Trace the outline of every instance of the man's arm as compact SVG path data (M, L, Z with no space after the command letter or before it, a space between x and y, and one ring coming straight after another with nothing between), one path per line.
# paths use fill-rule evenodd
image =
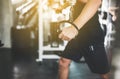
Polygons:
M89 21L87 20L90 20L94 15L97 11L98 9L101 4L101 0L88 0L88 1L82 11L78 17L73 23L80 29ZM71 39L75 38L75 37L78 33L77 29L72 26L64 29L63 29L59 36L59 38L63 39L61 40L66 40L70 41Z
M78 17L74 22L75 25L78 26L79 29L83 27L87 21L91 19L94 15L98 9L101 4L101 0L88 0L88 1L82 11Z

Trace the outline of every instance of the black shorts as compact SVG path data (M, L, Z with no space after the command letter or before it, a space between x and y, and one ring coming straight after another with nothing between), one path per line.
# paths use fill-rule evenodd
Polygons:
M76 62L77 62L82 58L80 57L84 57L86 62L91 70L91 71L95 73L104 74L108 72L109 72L110 69L106 53L104 45L104 39L105 35L103 31L100 26L84 26L79 32L78 36L74 39L69 42L68 43L65 49L61 55L59 56L63 56L62 57L70 59Z

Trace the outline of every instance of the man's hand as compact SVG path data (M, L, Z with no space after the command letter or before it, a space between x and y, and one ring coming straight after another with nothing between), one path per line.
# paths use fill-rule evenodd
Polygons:
M67 27L63 28L62 32L59 34L59 38L63 40L69 41L74 38L75 38L75 37L78 33L78 31L75 27L71 26L69 27Z

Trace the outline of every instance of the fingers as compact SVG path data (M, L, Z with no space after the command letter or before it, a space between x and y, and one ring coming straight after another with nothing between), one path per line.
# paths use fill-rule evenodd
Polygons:
M76 29L72 27L67 27L61 30L63 31L59 34L59 38L63 40L70 41L72 39L74 39L77 34L78 30L76 33Z
M64 33L60 33L59 36L59 38L63 40L70 41L71 39L63 34Z

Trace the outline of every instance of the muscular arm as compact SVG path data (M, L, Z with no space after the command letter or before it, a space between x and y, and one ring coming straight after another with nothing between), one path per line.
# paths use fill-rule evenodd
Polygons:
M80 14L74 22L75 26L76 24L79 29L83 27L86 22L92 18L98 9L101 4L101 0L88 0L88 1Z
M101 4L101 0L89 0L87 1L85 6L80 14L74 22L74 23L80 30L88 21L89 20L93 17L96 12ZM70 27L64 28L60 34L59 33L59 38L63 39L61 40L66 40L70 41L71 39L75 38L75 37L78 33L78 31L76 30L77 29L72 26Z

